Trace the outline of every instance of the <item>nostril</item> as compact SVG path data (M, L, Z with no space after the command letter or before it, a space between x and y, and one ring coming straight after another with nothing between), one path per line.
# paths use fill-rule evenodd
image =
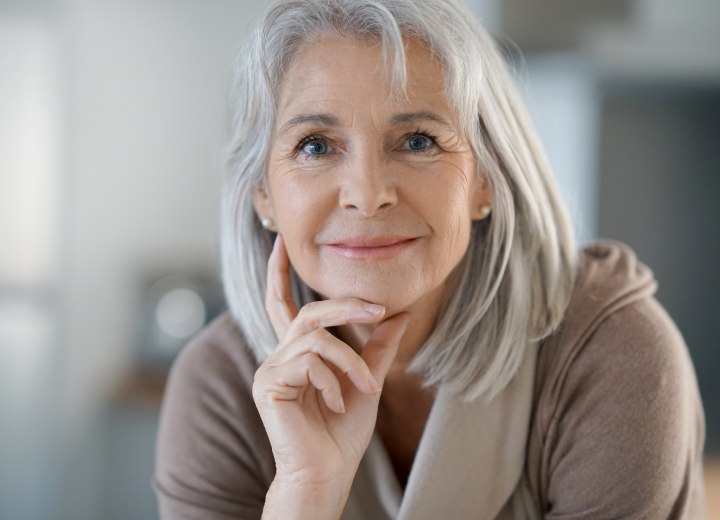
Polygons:
M381 210L385 211L390 209L397 204L397 194L394 186L384 180L378 174L370 176L366 175L354 177L341 187L339 194L339 205L346 210L357 211L366 216L371 216Z

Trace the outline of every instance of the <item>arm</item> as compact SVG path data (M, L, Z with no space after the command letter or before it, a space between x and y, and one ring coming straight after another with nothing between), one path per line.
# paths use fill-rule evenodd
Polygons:
M383 316L366 311L367 303L356 299L328 300L303 307L300 312L291 305L286 254L279 263L276 250L269 274L269 288L277 288L280 294L268 298L274 327L283 341L258 369L238 332L232 336L226 331L219 342L203 333L184 350L173 366L163 406L157 442L155 475L153 485L158 497L161 517L174 520L279 519L306 518L334 520L340 516L349 495L351 484L374 428L381 387L407 323L404 316L391 317L376 327L360 356L352 348L331 335L323 328L349 322L374 323Z
M265 506L262 517L263 520L294 520L317 519L336 519L340 518L349 494L351 481L347 485L330 483L315 485L307 485L300 483L295 484L276 479L271 486L266 498Z
M265 495L274 476L274 466L269 444L253 402L251 393L252 379L257 365L229 316L225 315L214 322L185 348L173 365L165 392L157 437L156 461L153 482L161 518L179 520L202 518L208 520L257 519L261 517Z
M359 354L346 344L330 334L325 328L351 323L376 324L383 318L385 309L356 298L332 299L310 303L298 310L293 302L290 284L290 262L282 237L278 235L268 265L266 308L280 343L254 374L253 397L270 442L277 472L265 505L263 519L312 518L316 520L335 520L342 514L356 472L374 429L382 385L407 325L407 317L402 314L389 318L376 326Z
M666 313L654 299L647 298L623 308L606 319L582 348L563 382L558 401L546 429L547 433L543 456L543 484L546 500L545 518L557 520L606 519L702 519L704 506L702 476L702 448L704 440L704 419L693 368L681 336Z

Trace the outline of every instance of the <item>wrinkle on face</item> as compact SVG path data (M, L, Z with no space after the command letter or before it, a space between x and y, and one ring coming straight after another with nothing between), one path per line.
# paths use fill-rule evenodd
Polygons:
M472 204L478 188L477 161L455 113L444 97L444 70L424 45L410 40L406 47L408 68L406 97L393 96L379 43L351 38L333 37L303 44L289 64L280 91L275 128L268 161L268 184L273 196L278 228L285 238L292 265L309 286L325 297L355 296L400 310L425 300L439 301L437 292L464 254L470 238ZM357 234L374 236L394 233L420 237L419 246L396 262L350 262L329 255L322 244L336 237ZM363 201L360 190L388 190L395 202L389 207L361 212L351 202ZM298 141L316 135L322 138L332 152L317 158L307 158L298 153ZM433 136L437 146L422 152L406 150L407 137L419 131Z

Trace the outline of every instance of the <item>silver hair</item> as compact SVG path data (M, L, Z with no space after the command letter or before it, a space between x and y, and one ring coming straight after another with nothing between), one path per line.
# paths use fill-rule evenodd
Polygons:
M512 380L527 348L533 348L558 327L566 311L574 283L577 257L572 227L557 190L552 172L495 42L469 12L454 0L279 0L272 5L238 56L236 78L230 93L229 144L221 207L221 244L223 284L229 308L259 363L265 360L278 342L264 307L267 264L274 236L262 227L252 205L252 188L266 186L266 161L275 119L276 102L284 71L300 44L327 36L346 36L380 41L389 68L394 92L404 92L406 77L404 40L411 38L424 42L441 62L446 72L446 97L458 115L478 161L480 180L490 183L493 194L493 210L490 217L474 223L468 251L452 273L435 328L407 369L422 374L426 386L442 383L466 399L492 398ZM319 297L294 274L293 289L300 306Z

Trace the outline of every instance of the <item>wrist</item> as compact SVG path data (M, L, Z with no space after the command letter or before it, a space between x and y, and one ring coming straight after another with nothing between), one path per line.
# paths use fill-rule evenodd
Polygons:
M347 500L353 479L339 478L328 480L304 480L294 476L276 475L267 494L263 516L263 520L277 519L290 520L335 520L339 519Z

